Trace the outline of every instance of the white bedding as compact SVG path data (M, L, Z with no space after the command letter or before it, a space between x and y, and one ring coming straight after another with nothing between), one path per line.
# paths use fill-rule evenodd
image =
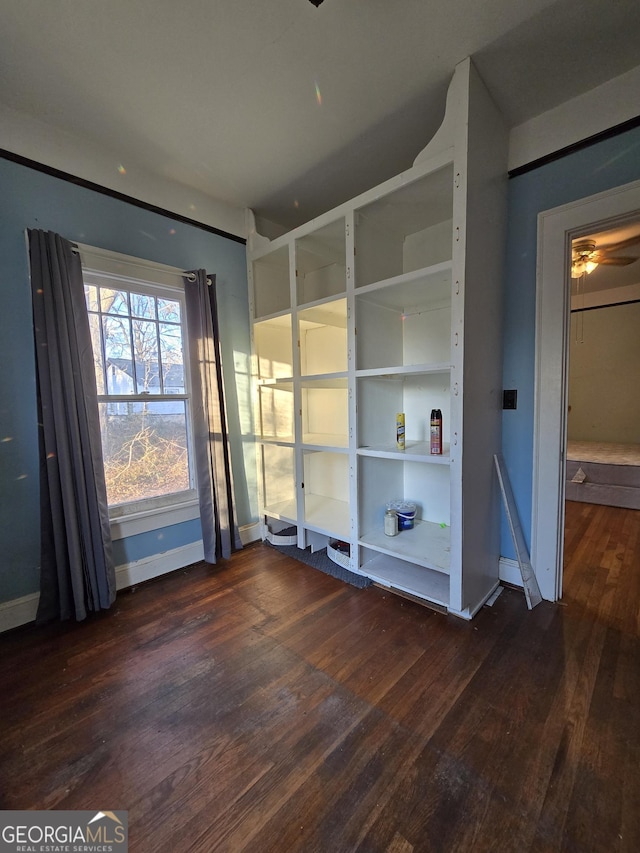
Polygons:
M573 441L569 440L567 450L567 460L582 462L592 462L608 464L633 465L640 465L640 444L628 444L582 441Z

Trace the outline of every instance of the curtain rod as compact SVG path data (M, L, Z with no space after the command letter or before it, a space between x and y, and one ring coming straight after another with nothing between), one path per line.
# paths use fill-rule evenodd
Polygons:
M196 275L192 272L182 270L158 263L150 262L145 263L143 260L129 257L107 250L94 249L80 244L72 243L72 252L81 256L87 255L122 263L126 265L143 269L159 271L168 274L172 274L185 279L190 282L196 282ZM208 276L206 280L210 287L212 284L212 279Z

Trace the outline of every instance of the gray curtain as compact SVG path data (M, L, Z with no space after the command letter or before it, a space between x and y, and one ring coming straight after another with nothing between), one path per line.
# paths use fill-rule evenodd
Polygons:
M213 565L219 557L228 558L233 550L242 548L234 510L233 484L223 386L223 379L216 297L215 276L208 276L204 270L197 270L185 276L186 314L193 406L195 456L205 560Z
M41 558L41 582L38 621L54 619L84 619L88 612L108 608L116 597L116 588L102 454L94 364L80 259L72 250L71 243L51 232L28 230L35 343L40 460Z

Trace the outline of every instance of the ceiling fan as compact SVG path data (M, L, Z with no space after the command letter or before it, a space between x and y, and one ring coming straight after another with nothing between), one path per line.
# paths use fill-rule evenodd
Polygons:
M572 242L572 257L571 274L572 278L578 278L585 274L590 274L598 265L626 266L636 261L639 257L619 256L616 253L636 244L640 243L640 233L631 237L597 249L596 240L588 239L579 239Z

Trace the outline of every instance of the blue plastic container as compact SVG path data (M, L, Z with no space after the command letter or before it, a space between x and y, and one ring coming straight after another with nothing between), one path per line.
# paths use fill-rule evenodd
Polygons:
M388 503L387 507L395 510L397 515L399 531L407 530L413 528L417 509L416 504L412 502L399 500Z

